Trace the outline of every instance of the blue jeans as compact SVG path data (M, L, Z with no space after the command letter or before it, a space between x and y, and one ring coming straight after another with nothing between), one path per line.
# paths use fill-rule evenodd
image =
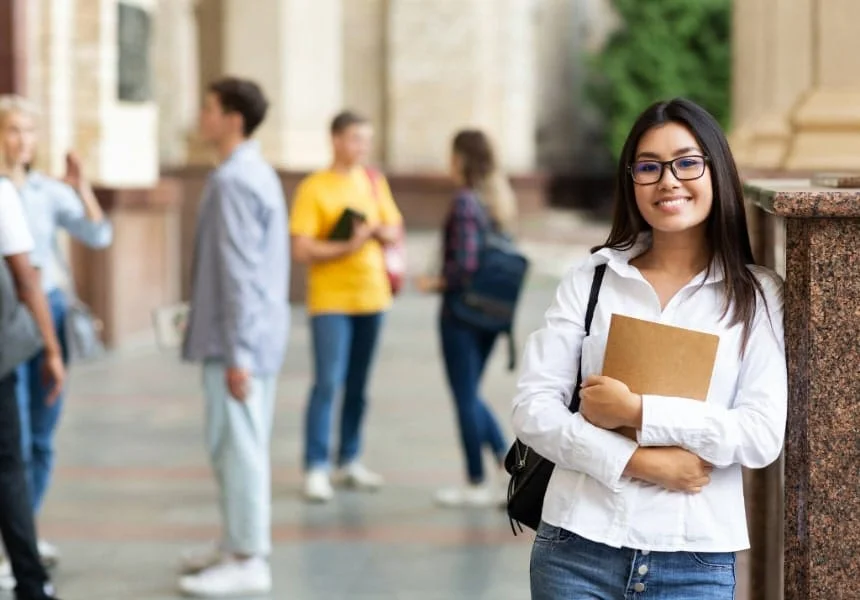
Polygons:
M488 445L499 462L503 460L507 447L498 423L488 406L479 396L480 382L489 356L498 334L473 328L451 317L443 315L440 320L440 333L442 350L448 383L455 402L462 446L465 455L466 469L470 482L476 484L484 481L484 469L482 452L484 445Z
M324 314L311 317L311 327L315 378L306 412L304 461L306 469L328 469L331 461L331 435L334 400L343 388L344 392L340 418L340 443L337 455L339 465L346 465L356 460L360 452L361 442L361 427L367 403L366 390L370 368L372 364L383 319L383 312L359 315L337 314Z
M735 580L735 554L731 552L708 553L702 552L652 552L621 548L615 548L591 541L565 530L542 522L538 529L531 557L531 582L532 600L605 599L632 600L730 600L734 598Z
M21 442L32 506L35 513L39 511L51 479L54 461L54 436L63 406L62 394L51 407L45 403L49 391L42 382L42 367L45 355L41 352L35 357L19 366L17 372L17 396L21 426ZM68 359L65 335L65 318L68 306L65 294L60 289L53 289L47 296L55 328L64 359Z

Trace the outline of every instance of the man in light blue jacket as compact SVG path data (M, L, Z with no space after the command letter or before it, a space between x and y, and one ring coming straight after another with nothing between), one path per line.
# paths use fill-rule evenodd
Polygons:
M289 325L288 298L289 264L285 200L277 173L263 158L256 142L249 139L265 116L268 104L256 83L228 77L209 85L200 119L201 138L215 149L220 164L208 178L199 212L193 267L191 308L183 351L184 359L203 362L203 379L206 402L206 442L219 486L224 535L217 548L203 554L186 556L180 588L186 594L202 598L269 593L272 584L269 565L271 496L269 448L278 374L283 361Z

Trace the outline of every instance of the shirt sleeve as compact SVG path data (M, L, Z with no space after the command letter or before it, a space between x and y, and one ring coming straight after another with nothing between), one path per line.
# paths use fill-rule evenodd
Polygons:
M584 333L584 319L593 272L592 268L575 267L562 281L558 288L555 301L546 313L544 327L530 336L525 348L522 368L518 383L518 392L513 402L513 427L519 439L561 468L582 472L592 477L613 491L618 491L626 480L622 474L637 447L637 443L620 434L593 426L578 413L571 413L568 408L576 382Z
M224 309L222 324L226 351L225 359L228 366L249 369L253 368L255 334L259 331L258 325L264 317L261 313L262 306L255 294L252 279L262 260L264 227L256 213L261 207L247 187L235 179L221 178L216 181L215 197L216 214L218 280Z
M110 221L105 218L97 222L93 222L87 218L82 201L76 192L69 186L61 182L52 182L50 190L52 203L55 211L58 225L66 230L74 237L89 247L99 249L108 247L112 240L113 230Z
M731 408L682 398L643 395L643 415L639 441L644 446L682 446L717 467L739 464L749 468L763 468L777 459L783 447L787 407L787 375L784 343L782 286L774 275L759 279L765 291L767 310L760 301L740 368L737 391Z
M377 197L380 207L380 221L382 225L389 226L400 226L403 222L403 217L397 206L386 178L380 174L371 174L371 177L375 177L375 181Z
M23 207L19 196L13 185L7 180L0 180L0 254L5 257L32 252L35 245Z
M471 275L478 269L481 238L481 224L476 210L469 198L464 195L459 195L455 200L452 207L452 215L446 243L450 246L446 254L451 258L444 263L442 275L446 284L445 291L454 291L462 289L466 286Z
M318 239L323 237L322 226L323 226L314 186L306 179L298 187L294 196L290 214L290 233L295 236L305 236Z

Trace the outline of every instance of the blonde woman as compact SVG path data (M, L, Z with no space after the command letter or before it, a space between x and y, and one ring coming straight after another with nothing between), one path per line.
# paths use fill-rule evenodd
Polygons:
M32 168L37 146L36 111L26 99L16 96L0 96L0 176L10 179L20 196L35 244L30 261L39 269L42 288L48 298L57 334L65 360L67 356L65 343L64 322L68 304L67 297L60 287L60 276L56 269L62 259L58 257L57 232L62 229L92 248L104 248L112 242L112 226L106 219L82 170L79 160L72 153L67 157L66 172L63 181L56 180ZM44 386L40 374L44 356L40 354L18 368L18 395L24 460L26 464L33 511L38 513L49 484L53 463L53 441L63 402L62 393L57 399L49 399L48 389ZM58 552L49 544L40 541L40 552L47 563L57 562ZM0 575L8 568L8 564L0 564Z
M451 301L463 291L471 275L478 270L483 237L492 229L509 232L516 217L516 200L505 177L498 168L490 140L480 130L463 130L454 137L451 160L452 176L458 187L445 222L443 232L442 268L439 277L420 277L416 284L421 291L441 293L440 337L447 378L455 402L462 446L464 450L468 484L463 487L439 490L435 501L444 506L499 506L502 496L486 481L483 460L483 449L488 446L497 464L501 465L508 445L492 411L479 395L480 380L498 334L473 327L457 319L451 309Z

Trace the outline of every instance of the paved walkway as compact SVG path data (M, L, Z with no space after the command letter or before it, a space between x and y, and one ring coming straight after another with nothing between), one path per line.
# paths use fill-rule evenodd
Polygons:
M468 599L519 600L528 597L529 535L512 536L505 516L498 510L443 511L432 504L432 493L440 486L462 482L462 458L455 435L454 415L439 363L435 328L436 300L406 292L390 313L372 388L372 405L366 431L366 463L385 474L389 485L375 496L344 492L327 506L307 506L299 497L300 422L310 374L306 317L296 309L287 362L281 377L273 447L274 493L274 600L435 600ZM65 556L56 577L65 600L165 600L175 598L175 563L182 550L204 544L219 536L215 492L201 441L202 408L198 368L179 363L174 355L145 345L75 369L59 444L59 470L41 522L43 535L60 546ZM586 225L576 239L529 238L524 244L536 262L519 317L520 342L538 323L555 290L555 276L604 233ZM500 345L488 370L484 391L509 433L508 408L516 378L504 369L505 353ZM421 269L419 258L435 246L431 235L411 236L413 267Z

